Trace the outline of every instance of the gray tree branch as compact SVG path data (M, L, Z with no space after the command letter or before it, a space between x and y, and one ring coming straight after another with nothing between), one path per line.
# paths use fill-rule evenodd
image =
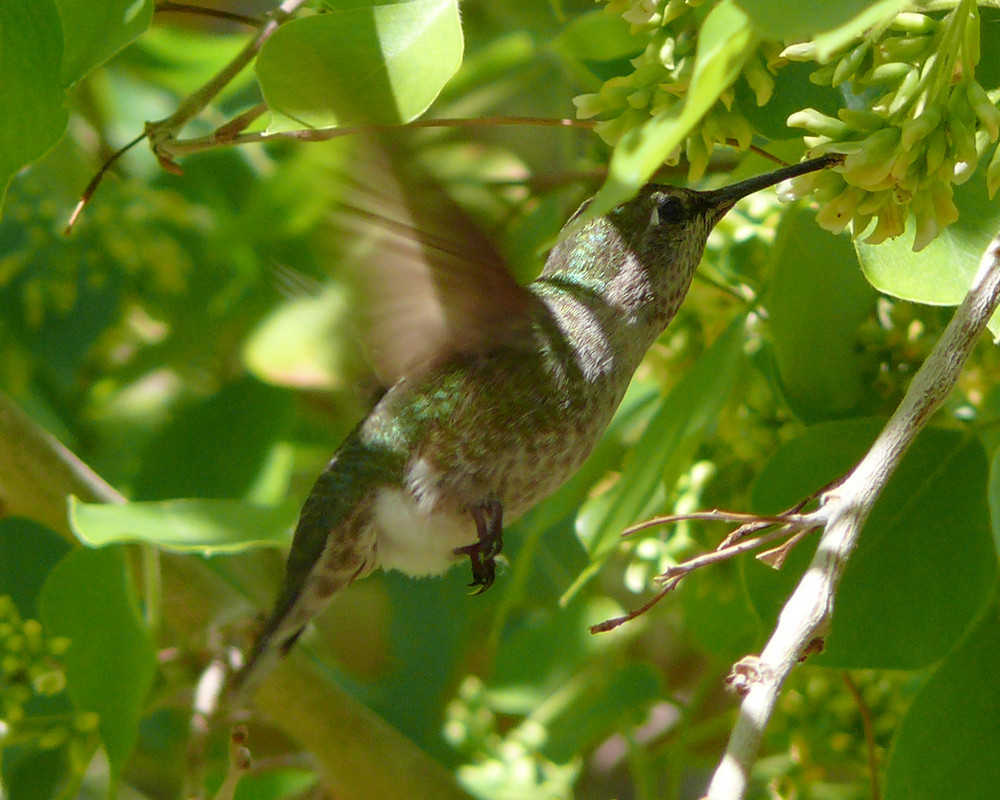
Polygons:
M907 449L950 393L964 365L1000 301L1000 233L987 248L967 296L956 311L940 340L914 377L902 401L864 458L841 482L823 495L820 508L812 513L816 526L825 528L811 564L781 612L775 629L759 657L749 656L736 664L730 679L743 701L726 751L710 783L705 800L738 800L745 795L752 766L784 680L816 639L825 635L832 612L837 585L870 511Z

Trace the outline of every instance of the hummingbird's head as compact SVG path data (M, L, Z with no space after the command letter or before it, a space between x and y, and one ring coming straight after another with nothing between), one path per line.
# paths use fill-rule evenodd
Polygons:
M602 298L619 318L661 329L673 315L686 293L693 274L701 258L710 231L733 203L724 206L714 201L710 194L667 185L649 184L642 188L636 197L612 209L609 213L574 226L574 221L584 215L590 201L584 203L567 225L568 235L558 243L550 255L541 277L567 281L583 286Z
M635 197L603 215L588 220L586 211L591 201L585 202L564 229L564 236L551 252L541 277L551 282L576 285L607 307L606 318L623 320L633 332L637 324L654 338L673 317L687 292L711 230L739 199L783 180L837 164L843 157L829 154L718 189L699 191L659 184L646 184Z

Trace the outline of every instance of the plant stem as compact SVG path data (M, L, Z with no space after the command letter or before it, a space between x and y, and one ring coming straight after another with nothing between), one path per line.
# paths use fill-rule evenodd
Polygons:
M191 119L203 110L220 91L244 69L256 56L262 46L273 34L306 0L283 0L279 7L269 14L255 36L236 57L204 85L183 101L172 115L161 121L147 124L146 130L153 150L162 160L167 157L161 149L165 142L173 139L176 133Z

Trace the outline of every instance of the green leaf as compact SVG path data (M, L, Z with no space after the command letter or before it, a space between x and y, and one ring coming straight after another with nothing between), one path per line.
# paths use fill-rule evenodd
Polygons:
M647 181L718 99L722 92L736 80L744 64L759 42L759 37L752 31L747 15L730 0L723 0L707 16L700 31L693 76L683 102L625 134L617 145L611 161L607 180L588 209L585 217L592 218L604 214L631 197Z
M1000 683L996 679L997 665L1000 661L1000 607L995 600L976 625L929 679L914 700L898 729L888 761L885 780L885 800L991 800L996 797L1000 776Z
M892 296L925 304L950 306L957 305L964 299L987 246L1000 227L1000 205L989 200L985 186L985 170L980 170L968 181L955 189L954 201L959 211L959 218L918 254L912 251L914 224L912 217L907 220L906 232L901 236L878 245L868 245L860 238L855 244L861 264L867 278L876 289ZM995 338L1000 337L1000 314L995 314L988 325Z
M862 364L856 350L857 328L873 308L875 294L858 267L856 255L848 237L833 237L816 224L814 213L796 205L783 216L771 254L774 277L766 301L776 363L787 399L797 414L808 421L841 416L857 408L866 392Z
M69 759L66 746L45 750L12 747L8 746L0 750L4 793L5 800L48 800L59 797L60 788L64 791L67 777L70 773Z
M629 24L619 15L608 13L605 8L593 10L575 17L562 29L551 45L565 56L582 60L607 61L635 56L644 49L642 40L631 33Z
M904 458L873 509L839 587L825 652L815 658L815 663L838 668L913 669L931 664L949 651L989 597L997 569L986 496L987 464L980 442L955 430L925 429ZM882 426L881 420L852 420L818 424L781 448L765 466L754 485L752 501L755 509L769 514L789 506L846 473L866 451ZM804 543L795 550L780 572L750 559L745 564L746 586L766 626L772 624L809 560L814 547Z
M849 8L856 9L858 13L838 27L828 31L815 37L818 55L822 60L851 44L874 26L890 18L909 4L904 0L870 0L864 5L858 4ZM823 8L840 7L841 4L834 4L819 2L817 5Z
M63 35L58 11L54 0L4 0L0 5L0 116L3 122L0 126L0 203L12 177L24 166L41 157L60 139L67 124L68 112L64 106L65 94L60 75L60 68L63 50Z
M589 633L589 626L621 613L621 608L607 598L578 598L566 607L551 607L528 616L516 618L504 635L502 646L498 649L489 688L492 706L505 713L528 714L553 693L558 692L583 665L629 632L619 630L614 639L594 636Z
M20 517L7 517L0 520L0 596L10 596L22 617L36 619L38 615L37 600L46 577L55 566L70 550L70 546L65 539L49 528L31 519Z
M745 116L758 135L773 141L801 140L802 130L787 126L786 121L791 114L804 108L811 107L834 118L843 106L843 94L833 86L818 86L810 81L809 76L817 69L813 62L791 62L778 70L773 77L775 84L772 96L764 106L758 105L755 93L745 80L739 80L733 85L738 111Z
M336 6L327 13L286 22L266 43L257 58L256 69L264 97L271 109L305 126L316 127L364 123L397 124L412 120L424 113L461 64L464 47L457 0L402 0L398 2L354 3Z
M995 450L991 461L989 485L989 500L993 530L993 538L996 551L1000 556L1000 450ZM982 435L987 441L987 446L996 445L996 432L986 429ZM991 395L996 399L998 386Z
M154 502L135 502L120 504L87 503L71 496L69 503L69 518L74 534L89 547L103 547L110 544L144 542L175 552L196 553L207 556L223 553L233 553L261 546L283 547L289 543L289 532L295 523L298 507L290 502L276 507L264 507L234 500L213 500L183 499Z
M894 14L905 5L904 0L842 0L836 3L825 0L741 0L734 0L746 13L758 33L764 38L776 41L812 38L821 33L828 33L823 39L828 52L834 44L854 38L876 23Z
M143 467L135 482L134 495L144 500L157 500L177 497L244 498L251 495L273 457L275 448L284 434L293 411L292 396L288 391L261 383L248 376L226 385L215 395L181 409L150 443L144 454Z
M66 655L67 692L77 705L100 715L100 731L114 778L119 775L134 746L144 702L152 683L156 668L155 652L148 635L140 620L130 585L124 552L119 547L95 550L79 549L69 554L51 573L44 586L40 603L43 624L51 634L71 638L71 645Z
M684 628L715 664L730 664L755 648L760 629L760 622L734 570L726 572L725 568L719 571L697 570L686 577L678 589L678 598L683 605Z
M65 41L61 72L63 84L69 86L78 81L91 69L107 60L149 27L153 12L154 0L57 0L62 18Z
M277 800L307 796L310 790L319 789L319 779L315 771L296 766L284 767L277 766L266 770L252 771L242 776L233 796L235 800Z
M279 386L329 390L345 388L357 372L352 354L346 344L354 338L350 334L349 295L342 285L330 285L318 295L292 298L277 308L256 327L243 346L243 358L249 370L260 379Z
M666 397L624 465L620 479L610 490L586 503L577 516L577 533L595 563L599 563L617 548L623 528L637 521L660 487L672 489L689 465L695 450L709 433L722 406L728 398L741 361L745 318L741 315L731 323L726 330Z
M556 763L568 763L579 753L607 737L609 733L640 724L652 704L663 696L659 669L650 664L634 661L612 670L599 672L586 687L582 687L574 702L566 703L565 708L547 726L548 737L542 752Z

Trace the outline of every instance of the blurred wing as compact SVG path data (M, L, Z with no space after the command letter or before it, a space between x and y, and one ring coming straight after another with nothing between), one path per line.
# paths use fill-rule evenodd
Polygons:
M532 295L513 280L492 242L436 184L382 150L360 160L347 182L342 200L332 209L332 227L351 241L347 264L358 294L358 318L361 336L379 378L389 385L451 355L480 353L498 345L516 345L529 342Z

